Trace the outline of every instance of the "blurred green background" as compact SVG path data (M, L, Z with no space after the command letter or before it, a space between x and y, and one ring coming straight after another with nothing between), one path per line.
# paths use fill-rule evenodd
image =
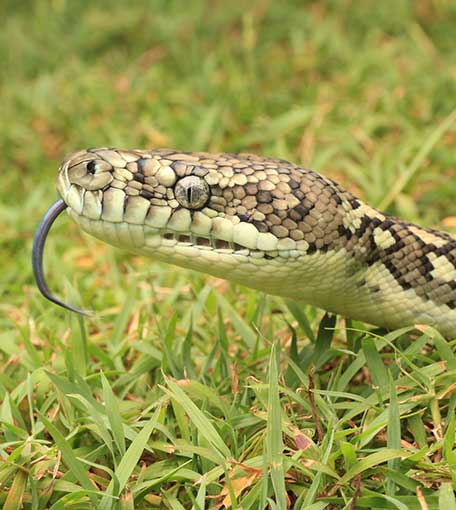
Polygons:
M0 9L1 104L0 145L4 169L1 189L2 253L12 255L29 248L30 237L39 217L54 196L54 176L64 154L83 147L108 146L149 148L166 146L189 150L251 151L292 160L333 177L375 206L380 204L443 119L456 107L456 82L454 43L456 5L450 0L358 2L347 0L273 2L266 0L251 2L235 1L106 1L99 3L71 0L1 1ZM455 128L448 129L419 163L419 168L388 204L390 211L431 226L454 213L455 177ZM5 289L5 278L30 284L28 267L22 267L19 274L15 263L4 267L1 282Z
M217 375L216 352L210 350L218 334L217 313L222 309L228 325L235 324L228 338L242 377L266 378L271 338L290 340L281 313L291 322L295 319L280 300L265 298L257 293L123 254L83 235L67 218L61 218L51 232L46 254L50 285L57 294L96 310L100 314L87 323L88 337L80 336L77 322L41 298L31 278L30 255L33 232L42 214L56 197L54 182L58 166L66 153L86 147L107 146L130 148L174 147L182 150L245 151L287 159L332 177L373 205L421 224L456 231L456 51L456 3L451 0L352 1L348 0L296 1L259 0L253 1L106 0L98 3L79 0L0 1L0 142L2 177L0 189L1 255L0 288L1 296L0 343L3 359L0 377L2 399L21 405L24 380L34 381L40 391L29 398L29 405L46 413L53 407L53 390L42 380L42 366L74 381L77 373L88 377L96 394L100 383L91 375L106 370L122 401L130 391L141 410L158 394L146 391L150 383L163 381L161 373L184 376L185 370L173 372L171 360L146 370L151 348L162 350L163 336L172 352L173 333L164 334L175 310L180 318L177 327L181 348L196 299L198 316L194 377L210 387L205 371L214 368L217 391L225 395L229 368ZM233 347L233 338L257 338L257 324L273 310L280 316L268 323L253 360L246 357L247 346ZM79 418L68 410L71 405L58 393L65 418L57 425L66 433L78 437ZM430 493L439 487L436 478L448 481L447 466L421 471ZM138 410L124 400L121 404L124 422L133 422ZM448 411L446 396L432 408L432 421ZM343 388L348 392L374 391L358 382ZM324 484L324 477L305 500L312 505ZM13 407L1 417L20 427ZM321 314L309 310L310 326L315 330ZM381 493L384 486L373 476L370 487ZM365 413L384 412L382 402L377 409ZM170 497L160 502L173 508ZM226 296L222 306L215 294ZM438 359L425 358L424 367ZM405 503L415 509L416 498ZM415 494L411 477L407 488ZM383 449L382 442L367 447ZM352 359L345 352L344 363Z

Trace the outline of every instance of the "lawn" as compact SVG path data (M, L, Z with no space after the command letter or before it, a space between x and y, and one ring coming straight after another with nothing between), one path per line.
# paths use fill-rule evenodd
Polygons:
M97 312L83 320L45 301L34 286L30 260L33 233L39 219L56 196L54 180L64 154L84 147L109 146L128 148L176 147L183 150L246 151L288 159L335 179L370 204L417 223L456 232L456 71L455 56L456 4L452 0L320 1L114 0L87 2L80 0L3 0L0 5L1 185L0 364L0 506L7 510L160 509L324 510L343 509L456 510L455 410L456 406L456 341L447 341L431 329L386 332L226 282L123 253L81 233L66 215L57 221L46 248L46 271L51 289L66 300Z

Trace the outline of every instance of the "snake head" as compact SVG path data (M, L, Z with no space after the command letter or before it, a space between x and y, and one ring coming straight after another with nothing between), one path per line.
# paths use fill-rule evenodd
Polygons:
M314 206L312 199L305 196L305 189L310 188L317 177L287 162L248 154L218 154L182 152L165 149L145 151L100 148L77 152L66 158L61 165L57 181L58 191L68 207L68 212L84 231L110 244L138 254L145 254L159 260L236 281L277 294L283 286L284 277L294 279L292 273L293 261L308 250L314 251L327 240L315 240L314 247L304 238L305 218ZM285 266L283 260L291 260Z
M301 292L296 285L296 267L303 267L302 280L308 285L313 273L311 265L302 265L300 259L319 250L326 252L340 236L334 226L339 226L343 193L334 190L333 184L313 172L304 170L288 162L249 154L212 154L159 149L147 151L100 148L80 151L67 156L59 169L57 187L69 214L83 230L103 241L134 253L148 255L156 259L237 282L275 294L294 296Z

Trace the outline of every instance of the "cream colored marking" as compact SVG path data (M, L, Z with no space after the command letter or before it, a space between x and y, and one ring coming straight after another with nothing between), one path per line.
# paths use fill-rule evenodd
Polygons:
M259 233L255 226L251 224L243 222L239 224L234 226L233 239L234 242L242 246L253 249L256 248L258 235Z
M83 207L83 214L87 217L91 219L96 220L100 219L102 212L102 205L99 196L99 191L92 192L86 191L84 196Z
M441 238L412 225L413 226L409 226L409 230L412 232L424 242L428 244L432 244L438 248L444 246L448 243L448 240Z
M184 245L177 244L175 248L176 252L177 253L182 255L185 257L189 256L190 257L197 257L199 254L199 250L196 248L189 246L182 246Z
M171 186L175 183L176 179L176 175L172 168L168 166L164 167L161 167L158 171L155 176L160 184L166 186Z
M81 193L80 188L75 185L71 185L65 195L65 201L77 214L81 214L83 209L83 203L81 197Z
M191 216L189 210L183 208L178 210L172 214L171 218L168 223L167 228L177 231L181 232L185 232L189 231L191 223Z
M220 179L221 179L221 175L218 172L212 171L213 172L209 172L205 177L205 181L210 185L214 185L218 184Z
M145 244L147 247L156 249L160 247L162 243L162 239L159 233L157 233L154 229L153 231L145 227Z
M278 239L273 234L269 233L260 233L258 234L257 243L257 247L259 250L268 251L276 250L277 248Z
M131 196L127 198L125 214L124 218L126 222L134 224L138 224L143 225L145 221L146 215L148 211L150 206L150 202L144 198L140 196Z
M114 167L119 167L117 168L125 167L126 163L125 159L120 156L116 151L108 150L100 150L102 151L97 151L96 155L101 157L106 161L112 165Z
M296 243L296 245L297 249L303 252L307 252L309 246L308 242L304 240L301 240Z
M125 181L121 181L121 180L114 179L111 183L111 186L115 188L122 189L122 190L126 188L127 185Z
M212 233L215 238L223 240L229 242L233 241L234 229L235 228L232 222L224 218L214 218L212 221Z
M430 273L434 278L438 278L447 281L451 281L455 280L456 276L456 270L452 263L444 255L438 256L434 253L431 252L427 254L428 259L433 263L434 269Z
M125 193L121 190L114 188L110 188L104 192L103 197L103 207L102 216L103 220L114 222L119 222L123 221L124 201L126 197Z
M202 212L210 218L214 218L220 216L220 215L223 216L223 213L219 213L216 211L208 207L206 207L202 209Z
M293 240L288 238L283 238L278 240L277 247L278 251L283 250L291 250L295 248L297 243Z
M247 176L243 174L239 173L233 176L231 180L233 182L237 185L245 185L247 182Z
M387 249L397 243L393 236L390 232L386 230L382 230L382 229L378 227L373 230L374 240L376 245L383 249Z
M133 175L130 171L125 168L115 168L114 172L113 170L113 175L115 179L131 181L133 177Z
M163 206L159 206L157 207L150 207L149 212L145 220L145 224L157 228L162 228L166 226L172 211L171 207Z
M118 150L119 155L128 163L137 161L139 156L130 152L121 150Z
M372 219L376 218L382 221L385 219L385 216L369 206L365 204L361 204L358 208L354 209L352 207L349 203L345 202L345 208L349 210L347 210L347 215L343 217L343 223L346 229L347 228L353 233L360 228L362 223L362 219L367 216Z
M161 166L159 162L155 159L146 159L144 163L143 164L143 173L146 177L149 176L154 176L159 168L161 168Z
M191 231L196 234L199 234L204 236L208 235L211 231L212 225L212 220L208 216L201 212L198 211L193 214L193 221L191 227Z
M300 204L300 200L298 199L293 195L289 195L286 201L289 209L291 209L295 207Z

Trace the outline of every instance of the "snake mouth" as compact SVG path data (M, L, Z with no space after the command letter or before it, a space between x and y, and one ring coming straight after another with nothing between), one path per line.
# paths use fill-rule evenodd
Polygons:
M88 312L68 304L53 295L48 286L45 278L43 266L43 257L45 244L49 231L57 217L68 207L63 199L59 199L51 205L42 218L35 232L32 251L32 266L35 279L38 288L44 297L54 303L70 311L87 316Z

